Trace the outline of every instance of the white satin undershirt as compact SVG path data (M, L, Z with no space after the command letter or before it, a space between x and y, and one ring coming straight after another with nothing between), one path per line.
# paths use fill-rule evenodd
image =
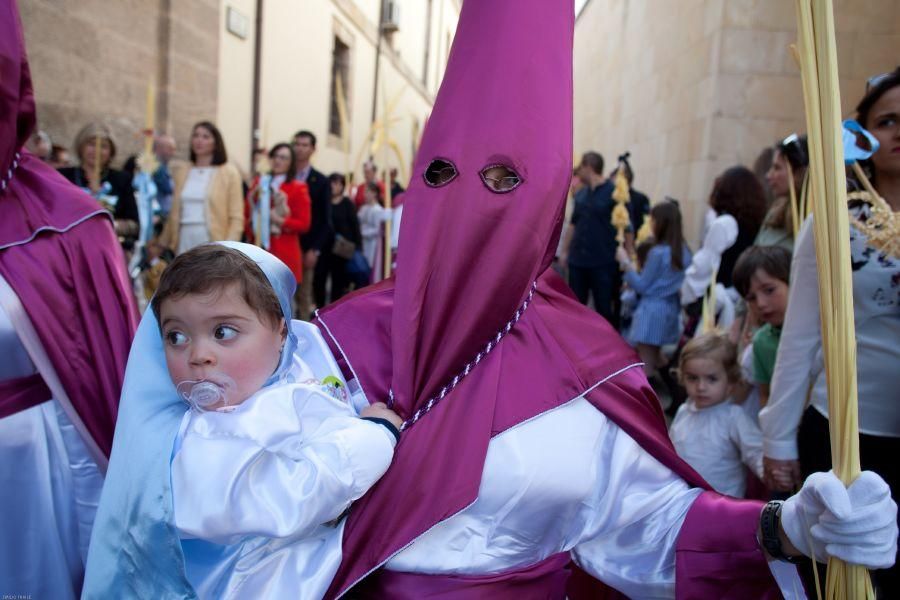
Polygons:
M183 540L188 578L201 598L292 598L301 600L322 598L339 565L344 522L327 524L341 516L353 500L362 496L384 473L392 461L395 438L384 426L358 418L349 403L333 398L318 381L329 375L341 375L314 325L293 324L301 343L289 376L299 383L276 384L254 395L230 413L187 411L177 438L172 466L172 484L176 523ZM303 358L325 367L313 369Z
M68 599L79 597L91 530L99 499L103 478L79 434L56 400L50 400L0 420L0 524L0 591L5 594L34 598ZM5 310L0 308L0 381L35 374L36 368L21 342Z
M436 525L386 562L385 567L394 571L439 574L490 574L531 565L559 552L570 551L574 560L587 572L632 598L675 598L675 548L680 529L688 510L702 490L689 487L683 480L645 451L628 435L582 397L495 436L490 443L477 500L465 510ZM786 598L805 598L793 565L773 560L769 565ZM361 392L353 396L355 406L366 405Z
M569 551L583 569L631 597L674 597L676 540L682 523L694 499L700 494L642 449L603 414L582 398L498 435L490 443L478 498L469 508L434 527L386 563L388 569L406 572L473 574L495 573L533 564L557 553Z

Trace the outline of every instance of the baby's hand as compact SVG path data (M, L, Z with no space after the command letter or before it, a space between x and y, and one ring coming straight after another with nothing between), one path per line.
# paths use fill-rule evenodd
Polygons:
M360 413L360 417L368 417L384 419L388 421L399 429L403 422L403 419L396 413L392 410L388 408L386 404L381 402L376 402L364 408Z

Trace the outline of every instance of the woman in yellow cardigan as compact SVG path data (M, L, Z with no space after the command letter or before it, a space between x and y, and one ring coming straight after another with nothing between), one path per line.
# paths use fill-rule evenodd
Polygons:
M193 127L191 138L190 163L173 167L174 193L169 217L158 240L159 245L172 251L177 255L202 243L226 240L240 240L244 227L244 212L242 182L240 174L235 166L227 162L227 155L223 139L218 129L212 123L203 121Z

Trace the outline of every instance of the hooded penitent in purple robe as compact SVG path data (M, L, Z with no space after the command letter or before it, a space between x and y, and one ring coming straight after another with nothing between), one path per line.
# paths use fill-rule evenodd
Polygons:
M342 563L327 598L343 594L434 525L464 510L476 500L489 443L494 436L583 395L653 456L692 485L706 487L701 478L674 454L656 397L638 368L616 377L637 361L633 352L603 319L580 305L549 267L557 245L572 166L572 44L574 15L571 3L542 0L479 0L464 3L446 74L417 156L412 183L405 195L396 277L358 292L318 313L319 324L349 376L355 378L371 402L392 400L394 409L407 421L390 470L351 510L345 530ZM680 597L760 597L778 592L754 536L761 505L725 499L707 491L694 503L680 534L677 552L677 589ZM480 578L416 575L379 577L380 589L365 591L377 597L513 598L526 580L546 591L546 597L561 597L566 577L554 577L567 561L554 558L518 572ZM488 168L504 166L506 181L497 189Z
M0 396L0 418L55 397L80 433L100 469L105 470L111 446L128 349L137 324L137 313L121 253L109 213L48 166L22 148L35 125L35 103L16 1L0 3L0 273L24 309L9 315L20 337L34 333L49 362L35 360L41 377L6 388L9 393Z

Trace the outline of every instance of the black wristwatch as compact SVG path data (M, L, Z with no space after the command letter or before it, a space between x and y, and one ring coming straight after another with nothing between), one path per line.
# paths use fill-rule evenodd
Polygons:
M769 555L776 559L795 564L799 562L802 557L787 556L784 552L779 535L779 530L783 501L774 500L767 503L763 509L760 518L760 526L762 537L761 543Z

